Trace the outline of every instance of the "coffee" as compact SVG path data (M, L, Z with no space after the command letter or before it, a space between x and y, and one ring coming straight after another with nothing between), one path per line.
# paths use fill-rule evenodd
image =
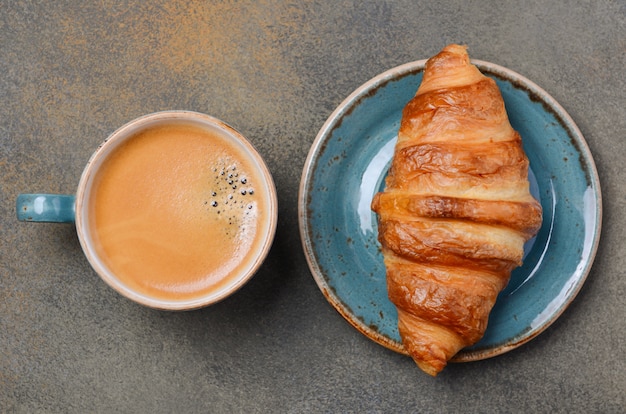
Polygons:
M183 121L169 121L137 132L108 155L94 177L89 196L89 230L95 243L95 249L104 266L131 290L146 296L167 301L190 300L204 296L230 282L253 265L266 240L269 227L271 202L264 187L263 172L251 161L246 148L226 138L222 132Z

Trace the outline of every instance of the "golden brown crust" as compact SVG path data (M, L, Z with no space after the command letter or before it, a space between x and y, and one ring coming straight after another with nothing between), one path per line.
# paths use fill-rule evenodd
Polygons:
M374 196L371 207L379 216L379 237L385 261L389 297L398 309L398 327L404 346L422 370L435 376L459 350L480 340L484 334L490 312L499 293L507 284L512 270L521 263L524 242L536 234L541 224L541 206L529 193L528 160L523 150L520 136L510 126L502 98L495 82L481 74L470 62L464 46L451 45L427 62L422 82L415 96L404 109L393 160L386 182L386 190Z
M375 211L390 212L390 216L416 216L428 218L433 218L467 220L473 222L496 226L504 226L522 233L527 237L532 236L541 224L541 207L536 200L525 202L518 202L503 200L483 200L441 196L437 195L417 195L404 192L399 193L385 192L375 195L372 206Z
M399 134L421 143L446 141L452 135L457 139L469 142L474 140L487 141L498 141L502 139L509 139L509 133L513 131L508 122L506 111L497 84L491 79L485 77L478 82L473 84L437 90L423 94L416 95L404 108ZM501 129L505 120L508 128ZM464 122L458 122L462 118Z
M385 248L384 252L406 259L418 262L437 263L443 263L467 268L486 269L498 272L505 270L510 271L520 264L522 252L516 249L520 243L519 237L501 242L499 238L492 238L490 234L484 234L485 228L472 225L461 227L460 223L454 223L450 221L439 221L431 222L416 220L411 221L393 220L382 220L379 224L379 240Z
M492 302L506 283L507 278L503 275L487 272L476 271L476 275L469 284L465 272L458 267L452 267L412 264L403 263L392 266L388 274L388 287L389 297L396 306L424 319L447 327L453 330L466 342L476 342L481 338L486 327L489 312L488 303Z

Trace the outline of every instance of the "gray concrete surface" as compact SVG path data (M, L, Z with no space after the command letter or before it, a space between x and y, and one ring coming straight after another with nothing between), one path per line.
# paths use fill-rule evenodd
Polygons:
M617 413L626 411L626 248L622 239L626 228L625 123L626 3L621 1L334 1L93 1L17 2L0 2L0 412L126 413L241 412L429 412L580 412ZM297 218L297 192L302 168L311 143L328 115L354 89L373 76L399 64L431 56L449 42L467 43L472 57L505 66L535 81L562 104L581 129L597 162L604 196L604 226L596 262L579 296L557 322L533 341L510 353L484 361L452 365L435 380L421 373L410 359L387 350L359 334L327 303L311 276L301 248ZM159 312L130 303L105 285L87 265L72 225L17 223L13 206L18 193L40 191L73 193L88 156L111 131L136 116L163 109L186 109L209 113L235 126L257 146L274 174L279 196L280 218L276 240L268 260L253 280L234 296L210 308L186 313Z

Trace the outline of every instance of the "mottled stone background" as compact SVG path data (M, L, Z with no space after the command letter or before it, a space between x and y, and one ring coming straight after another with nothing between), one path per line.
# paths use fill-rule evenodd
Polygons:
M622 238L626 226L625 123L626 5L623 0L521 1L208 1L1 1L0 6L0 412L134 412L429 412L626 412L626 248ZM297 191L306 155L320 127L335 107L354 89L372 77L399 64L429 57L449 42L467 43L472 57L505 66L533 80L560 102L582 130L597 163L604 196L604 228L595 266L578 297L557 322L533 341L508 354L480 362L450 365L436 380L421 373L410 359L385 349L359 334L327 303L311 276L301 249L297 217ZM244 133L262 153L274 175L279 194L280 220L275 243L264 268L239 293L213 307L188 313L158 312L130 303L100 281L83 256L72 225L17 223L14 202L19 192L74 192L83 167L92 151L110 132L138 115L165 109L193 109L222 119Z

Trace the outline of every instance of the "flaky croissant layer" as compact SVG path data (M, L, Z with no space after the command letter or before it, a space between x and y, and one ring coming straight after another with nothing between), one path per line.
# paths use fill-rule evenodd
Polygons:
M471 62L464 46L450 45L426 62L422 82L415 96L404 108L395 151L384 191L375 195L371 207L379 216L379 236L387 272L388 295L398 310L398 326L403 345L421 369L434 377L458 351L479 341L485 332L489 315L499 293L507 284L512 270L521 264L524 243L536 234L542 222L542 208L529 192L528 161L519 135L510 125L501 94L494 80L483 75Z

